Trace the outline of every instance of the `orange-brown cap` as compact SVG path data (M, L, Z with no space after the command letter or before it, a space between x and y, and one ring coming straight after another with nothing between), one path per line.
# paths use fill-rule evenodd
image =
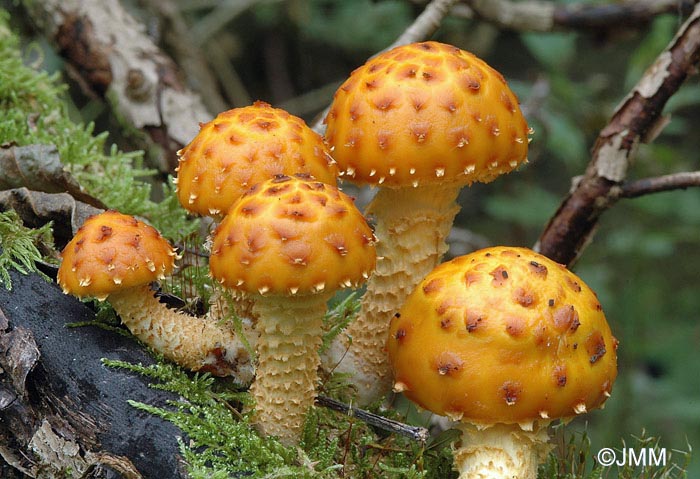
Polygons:
M435 42L425 42L401 46L378 55L354 71L337 91L327 117L326 139L342 173L353 182L397 187L440 182L455 182L466 184L476 181L487 182L501 174L509 172L526 160L528 145L528 127L519 107L518 100L508 87L502 75L474 55L456 47Z
M211 275L226 287L243 292L280 295L297 294L311 294L346 287L355 287L366 279L375 266L376 256L372 231L350 198L335 187L317 181L281 176L254 186L236 203L215 231L210 260Z
M391 323L388 350L395 376L395 388L426 409L477 424L518 423L526 427L535 421L573 416L601 406L609 396L617 373L617 341L612 335L597 297L587 285L564 267L528 249L512 247L495 247L481 250L440 265L419 284Z
M203 215L223 215L244 192L255 184L279 175L307 174L322 182L336 185L337 169L322 138L307 126L303 120L283 110L274 108L265 102L257 101L253 105L220 113L215 119L202 125L199 134L179 152L178 176L176 180L178 197L182 206L190 211Z
M146 284L157 279L161 279L172 272L176 255L175 250L160 234L156 229L130 216L114 211L108 211L88 218L62 252L62 263L58 272L58 282L65 293L81 297L93 297L103 299L117 290Z

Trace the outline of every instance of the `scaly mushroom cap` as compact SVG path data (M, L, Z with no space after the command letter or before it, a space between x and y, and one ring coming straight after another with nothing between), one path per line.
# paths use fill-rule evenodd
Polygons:
M335 185L338 171L321 137L307 126L303 120L258 100L253 105L220 113L215 119L202 125L199 133L190 143L179 151L178 176L176 180L178 198L183 207L190 211L203 215L225 214L231 205L249 188L255 184L279 175L307 174L322 182Z
M114 211L105 212L88 218L62 252L62 263L59 269L57 279L64 292L81 297L93 297L103 299L116 290L146 284L157 279L161 279L172 272L176 255L175 251L156 229L130 216Z
M282 295L307 294L347 287L355 287L366 279L375 266L376 256L372 231L350 198L336 188L318 181L282 176L254 186L235 204L215 231L210 260L211 275L226 287L241 292Z
M337 91L327 118L326 139L343 174L355 182L395 187L451 181L466 184L476 181L487 182L504 173L510 172L526 159L528 144L528 127L519 107L518 100L508 87L502 75L474 55L456 47L435 42L423 42L398 47L378 55L354 71Z
M518 423L525 427L540 419L570 417L601 406L609 396L617 372L616 359L617 340L612 336L596 294L575 275L562 266L528 249L512 247L495 247L481 250L440 265L424 279L410 296L391 324L388 351L395 375L395 389L403 391L407 397L428 410L477 424Z

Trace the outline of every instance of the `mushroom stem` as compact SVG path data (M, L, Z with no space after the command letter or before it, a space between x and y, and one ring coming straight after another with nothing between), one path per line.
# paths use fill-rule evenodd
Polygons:
M318 351L321 343L323 319L331 294L317 294L285 297L277 296L260 296L256 300L252 310L258 317L256 328L260 334L257 345L257 358L258 362L256 378L251 388L255 403L254 421L261 434L278 437L284 445L293 445L299 441L308 409L314 404L318 379L317 371L320 361Z
M461 444L453 451L455 468L459 473L459 479L502 478L536 479L538 464L543 461L552 446L548 444L547 426L540 426L531 431L524 430L517 424L497 424L482 428L466 423L459 423L458 428L462 433Z
M398 188L381 188L365 212L376 219L375 235L377 239L377 268L368 281L358 317L332 345L324 360L327 368L340 372L351 373L358 390L357 400L360 405L366 405L384 396L391 389L391 376L386 351L386 343L390 321L419 282L437 265L448 248L445 242L459 208L456 201L461 186L448 184Z
M252 380L254 369L250 355L243 342L230 330L209 317L194 317L168 308L157 299L148 285L129 288L110 294L108 299L126 327L138 338L153 349L184 368L196 371L210 372L218 376L231 376L240 383L248 383Z

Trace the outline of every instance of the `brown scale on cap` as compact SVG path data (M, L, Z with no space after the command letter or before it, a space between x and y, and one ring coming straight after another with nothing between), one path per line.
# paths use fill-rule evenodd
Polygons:
M397 383L413 386L403 393L424 408L442 415L458 416L477 424L511 423L524 424L539 420L545 404L548 418L567 417L602 406L616 376L616 340L612 335L593 292L571 272L545 257L524 248L494 247L444 263L433 270L410 295L391 325L387 348ZM460 308L463 328L444 327L443 304L450 304L449 313L455 315ZM449 365L460 363L459 376L440 372L453 370L445 364L447 355L451 358ZM396 333L401 330L412 332L398 340ZM436 371L436 365L442 365L442 371ZM480 280L485 275L489 281Z
M178 175L176 181L178 198L184 208L201 215L223 216L229 208L247 189L260 182L281 174L291 175L300 173L307 174L324 183L335 184L338 172L327 147L320 136L311 130L303 120L259 100L252 105L223 112L210 122L202 124L198 135L179 152Z

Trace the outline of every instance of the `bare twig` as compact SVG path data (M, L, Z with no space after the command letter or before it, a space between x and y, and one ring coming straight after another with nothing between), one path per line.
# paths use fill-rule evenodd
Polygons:
M356 418L370 425L386 431L404 436L419 442L426 442L429 437L429 431L425 428L416 426L412 426L371 413L367 411L350 406L330 398L323 396L316 397L316 403L321 406L328 408Z
M655 193L682 189L686 189L690 187L700 187L700 170L693 172L684 172L642 179L624 183L621 187L619 198L636 198L645 195Z
M664 119L661 113L668 99L677 91L688 76L694 72L700 59L700 5L696 5L692 14L682 25L674 38L615 111L607 126L601 131L592 151L592 158L584 175L577 180L574 186L544 230L535 248L547 256L563 264L572 264L590 239L601 215L617 201L631 161L635 155L638 144L645 141Z
M501 28L523 31L535 31L546 32L556 30L601 30L626 26L636 26L643 25L656 16L666 13L688 14L697 0L628 0L617 3L604 4L585 2L573 4L557 4L553 2L536 0L526 1L500 0L464 0L461 5L456 6L453 11L454 15L470 18L479 18L492 23Z
M414 21L392 44L382 51L388 50L398 46L423 40L430 37L439 27L444 18L458 0L432 0L418 17ZM322 113L318 115L316 120L312 126L313 130L322 135L325 130L324 120L331 106L328 106Z
M458 0L433 0L428 4L424 10L415 20L387 49L387 50L395 47L423 40L433 35L440 26L442 21L457 1Z

